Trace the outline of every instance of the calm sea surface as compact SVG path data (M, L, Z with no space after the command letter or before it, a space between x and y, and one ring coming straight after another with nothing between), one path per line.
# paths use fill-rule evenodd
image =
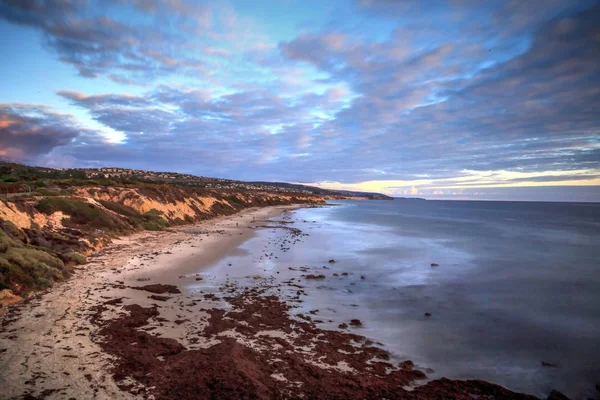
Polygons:
M266 271L287 270L290 266L329 265L331 272L350 272L350 278L328 278L320 283L310 283L315 289L303 308L320 308L320 318L333 320L332 327L351 318L359 318L365 323L360 333L381 342L400 359L410 359L423 368L431 368L430 376L460 379L485 379L518 391L546 397L553 387L574 398L596 397L595 384L600 383L600 204L397 200L393 201L342 201L340 206L299 210L294 213L295 226L310 235L274 260L253 260ZM261 246L272 233L264 232L242 246L250 252ZM542 361L552 363L557 367L541 366ZM331 258L338 260L334 265L326 262Z

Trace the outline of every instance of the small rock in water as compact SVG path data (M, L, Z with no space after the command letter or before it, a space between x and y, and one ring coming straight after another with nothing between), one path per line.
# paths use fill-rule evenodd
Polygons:
M409 371L414 369L414 364L411 360L407 360L400 363L400 368L404 370L409 370Z
M424 315L427 317L430 317L432 314L428 312L427 311Z
M349 327L348 326L346 323L341 323L343 324L339 324L339 326L337 326L341 329L345 329Z
M304 278L309 279L325 279L326 277L326 276L321 274L319 275L309 274Z
M360 279L363 280L365 280L367 278L363 275L361 275Z
M346 272L344 272L340 275L345 276L347 276L350 275Z
M333 259L331 259L330 258L329 263L334 263L337 261Z
M362 324L360 320L358 319L353 319L350 321L350 325L353 326L362 326Z
M545 367L557 367L557 365L549 362L541 361L541 365Z
M436 263L431 263L431 267L437 267L440 265Z

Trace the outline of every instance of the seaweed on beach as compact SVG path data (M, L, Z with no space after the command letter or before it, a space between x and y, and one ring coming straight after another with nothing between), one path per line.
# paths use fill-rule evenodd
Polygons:
M112 370L114 378L121 389L159 399L234 398L257 399L290 399L294 398L317 399L455 399L492 398L533 400L535 397L510 391L497 385L481 381L454 381L441 378L409 391L406 387L425 378L425 374L408 361L395 365L390 360L390 354L385 350L375 346L363 336L352 333L321 329L309 320L297 320L290 316L290 306L276 296L267 294L267 288L255 287L235 291L235 287L226 285L221 290L235 293L223 299L231 305L230 309L208 309L208 325L196 334L204 339L216 339L216 344L208 347L188 350L174 339L155 336L142 329L152 320L160 318L160 311L156 306L146 307L131 305L123 307L128 314L104 323L99 317L93 320L100 326L99 343L103 350L116 357ZM225 334L235 331L240 341ZM102 314L106 305L97 310Z

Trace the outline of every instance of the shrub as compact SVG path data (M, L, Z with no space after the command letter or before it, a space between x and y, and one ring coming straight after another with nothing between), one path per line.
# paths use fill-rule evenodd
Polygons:
M63 260L67 262L73 263L78 265L80 264L84 264L86 261L86 256L80 253L73 251L67 253L62 255Z
M238 204L243 204L243 201L238 198L238 197L234 195L230 195L230 196L225 197L226 200L231 203Z
M34 289L49 287L54 281L63 279L69 272L62 261L56 257L46 252L30 247L11 247L4 253L0 255L0 275L2 275L2 284L7 288L13 289L16 292L22 293Z
M157 209L152 209L141 216L144 220L143 225L144 229L153 231L157 231L164 230L165 227L168 226L168 222L163 218L161 213Z
M50 214L57 211L61 211L70 216L70 219L64 219L63 223L68 226L76 225L81 229L101 229L110 232L128 232L131 228L127 223L118 217L103 210L95 205L78 200L61 197L52 197L41 199L35 207L43 213Z
M10 222L2 220L0 228L0 253L5 253L9 248L13 247L17 247L21 246L21 243L14 239L11 234L10 230L5 228L8 224L13 225Z
M131 223L137 230L143 230L141 229L156 231L163 230L169 223L163 218L161 213L157 210L153 209L143 214L141 214L132 208L116 202L100 200L100 203L105 207L110 210L128 218Z

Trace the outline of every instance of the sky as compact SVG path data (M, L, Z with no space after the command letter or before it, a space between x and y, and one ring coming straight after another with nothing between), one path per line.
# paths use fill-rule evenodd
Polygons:
M0 159L50 167L117 167L180 172L234 179L296 182L338 189L377 191L396 196L456 199L578 201L600 201L600 1L590 0L330 0L255 0L0 0Z

